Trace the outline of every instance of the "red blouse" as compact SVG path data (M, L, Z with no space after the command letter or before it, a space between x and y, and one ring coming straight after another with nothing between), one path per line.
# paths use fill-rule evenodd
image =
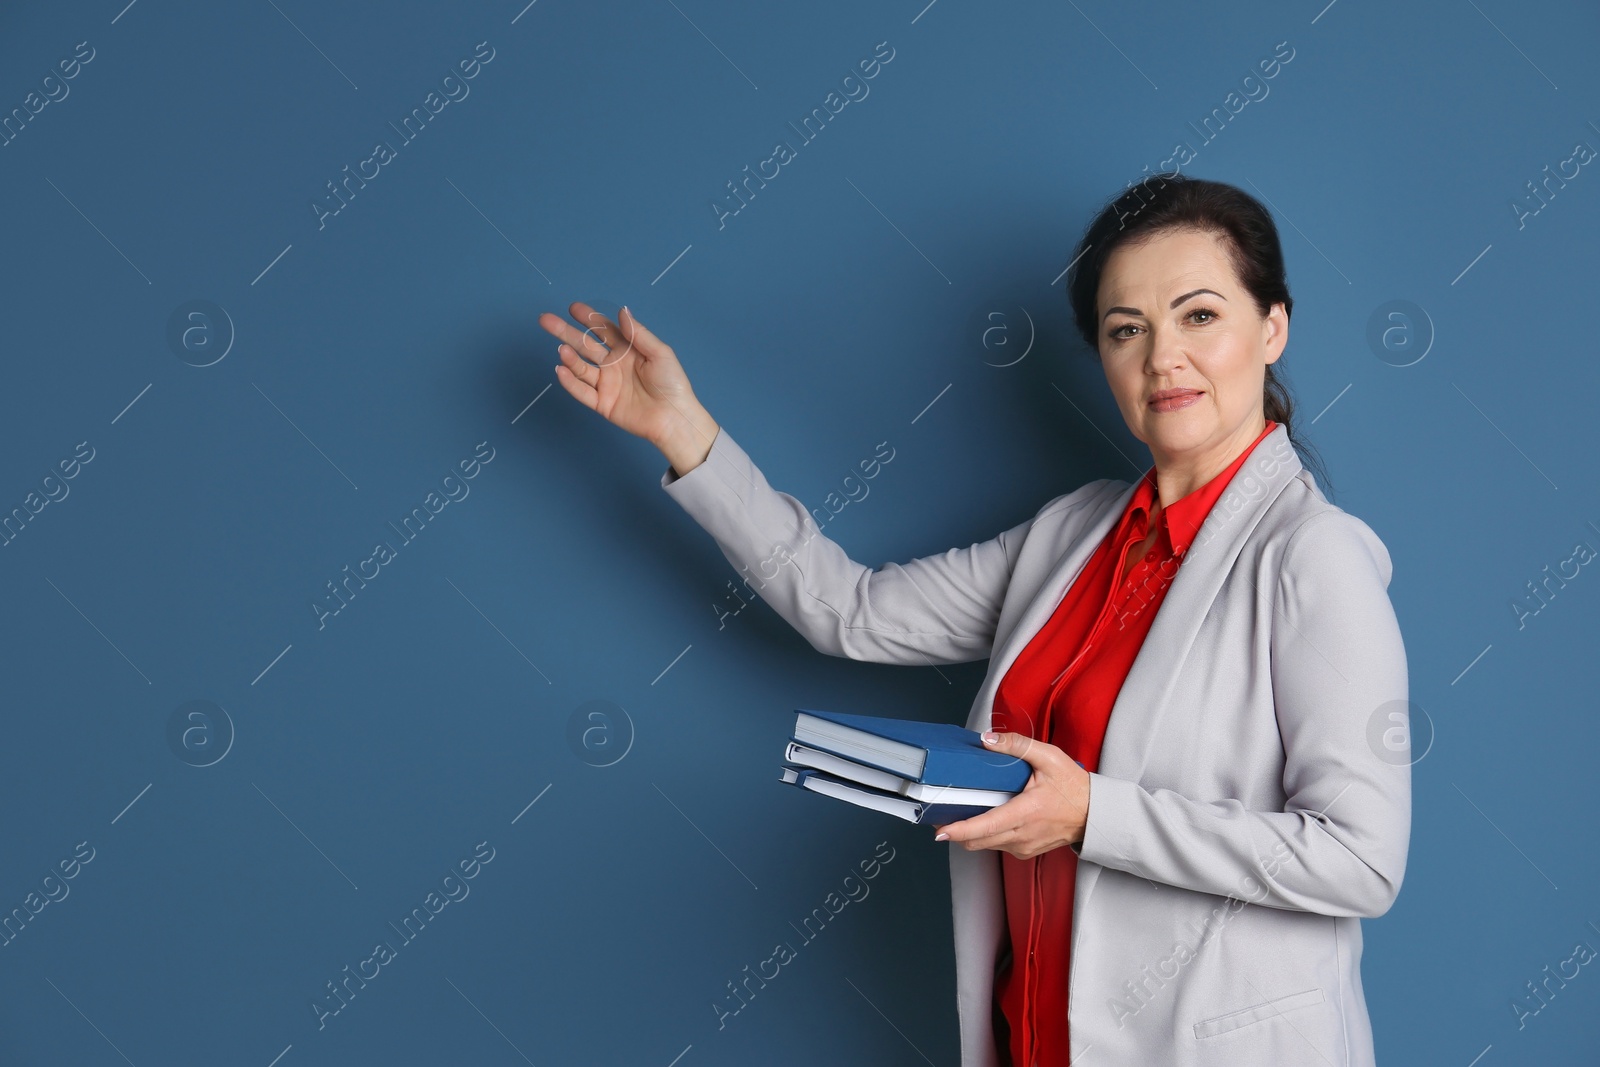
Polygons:
M1150 512L1158 498L1153 466L1139 481L1120 519L1097 548L1046 623L1017 657L997 688L991 728L1046 739L1093 772L1097 770L1101 746L1113 704L1193 537L1247 456L1278 423L1268 419L1264 430L1230 465L1203 486L1158 511L1159 534L1142 558L1128 566L1129 551L1148 536ZM1068 997L1069 959L1077 853L1061 846L1024 861L1002 851L1002 877L1012 959L997 972L995 987L996 1026L1002 1055L1008 1047L1014 1067L1065 1067L1069 1062Z

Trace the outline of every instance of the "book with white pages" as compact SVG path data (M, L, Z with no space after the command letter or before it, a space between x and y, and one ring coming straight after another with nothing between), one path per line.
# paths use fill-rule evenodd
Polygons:
M814 768L787 766L781 768L780 781L863 808L888 814L915 824L926 825L941 825L976 816L990 809L984 806L964 805L915 800L836 778Z
M1021 792L1031 775L1031 766L1023 759L987 748L976 732L948 722L926 722L813 709L796 709L796 722L790 736L796 742L930 786Z
M1017 795L1013 792L926 784L791 740L785 748L785 761L814 769L876 789L924 802L990 807L999 806Z

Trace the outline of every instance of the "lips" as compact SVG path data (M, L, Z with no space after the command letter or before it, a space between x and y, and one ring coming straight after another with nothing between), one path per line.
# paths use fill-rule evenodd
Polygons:
M1180 410L1196 403L1203 394L1200 390L1186 389L1170 389L1160 391L1153 395L1147 405L1158 412L1170 412Z

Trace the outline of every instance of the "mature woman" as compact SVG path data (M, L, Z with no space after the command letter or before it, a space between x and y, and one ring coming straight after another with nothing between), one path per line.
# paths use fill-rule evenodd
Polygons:
M950 850L962 1065L1372 1065L1375 1056L1360 974L1363 917L1384 914L1401 885L1409 843L1408 678L1404 647L1389 596L1390 555L1369 526L1329 502L1297 455L1289 397L1272 369L1286 347L1291 306L1276 227L1258 201L1230 185L1164 174L1132 187L1105 206L1079 242L1069 297L1079 331L1098 358L1129 431L1149 447L1154 465L1135 483L1103 478L1050 501L1032 518L987 542L869 571L820 533L802 502L774 488L697 401L673 352L624 309L614 324L579 302L569 309L597 338L547 312L540 325L563 340L557 377L570 394L617 425L656 444L672 464L660 481L778 613L822 652L854 659L913 665L991 659L966 723L997 751L1028 761L1032 776L1018 797L981 815L935 829Z

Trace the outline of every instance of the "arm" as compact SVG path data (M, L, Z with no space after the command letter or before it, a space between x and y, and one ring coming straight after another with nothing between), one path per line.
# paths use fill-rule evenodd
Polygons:
M771 607L820 652L856 660L909 665L974 661L989 656L1001 606L1019 550L1036 516L989 541L900 564L887 563L874 571L852 560L840 546L822 534L804 505L793 496L772 489L746 453L719 427L705 459L680 477L672 467L662 474L661 485L715 540L724 555ZM1067 498L1057 497L1045 510Z
M591 329L580 332L553 314L540 315L540 326L562 340L557 378L572 396L618 426L657 445L672 465L661 477L661 487L713 535L724 554L774 609L820 651L853 659L902 664L953 663L982 659L990 653L1001 607L1021 545L1034 519L1019 525L988 542L872 571L854 562L819 530L800 501L772 489L751 461L696 400L674 351L623 308L615 324L586 304L574 302L569 312ZM1085 499L1103 480L1048 503L1044 511Z
M1129 781L1091 774L1087 824L1079 852L1083 858L1160 882L1273 907L1339 916L1381 916L1400 891L1411 833L1409 750L1385 760L1369 745L1368 720L1391 701L1404 714L1409 680L1402 639L1387 590L1392 571L1388 550L1364 522L1338 510L1315 516L1294 532L1285 548L1270 637L1272 688L1285 756L1283 787L1288 799L1282 812L1246 810L1238 800L1198 801L1165 789L1149 790Z

